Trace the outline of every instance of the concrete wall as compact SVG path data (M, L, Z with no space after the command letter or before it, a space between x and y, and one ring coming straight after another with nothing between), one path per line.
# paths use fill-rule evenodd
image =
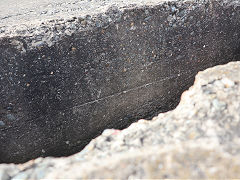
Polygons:
M75 17L67 21L63 20L56 20L45 23L34 29L11 34L3 32L0 39L0 142L0 162L22 162L40 156L56 156L69 155L82 149L90 140L98 135L106 128L123 128L138 119L148 117L157 112L163 112L175 107L182 92L192 84L196 73L208 67L240 59L240 6L235 1L210 0L208 1L194 1L182 2L176 1L162 2L151 6L113 7L104 13L81 17ZM38 34L33 33L41 28Z

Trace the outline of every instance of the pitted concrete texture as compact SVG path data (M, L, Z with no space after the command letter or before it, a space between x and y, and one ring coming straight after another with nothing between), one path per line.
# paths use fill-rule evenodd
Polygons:
M58 156L69 155L79 151L93 138L100 134L105 128L124 128L139 119L149 117L158 112L163 112L173 108L177 105L181 93L192 84L195 74L199 71L215 65L222 64L239 59L240 53L240 7L238 1L228 0L212 0L168 1L157 0L151 1L100 1L21 1L0 1L0 33L0 162L23 162L41 156ZM9 4L14 4L10 10Z

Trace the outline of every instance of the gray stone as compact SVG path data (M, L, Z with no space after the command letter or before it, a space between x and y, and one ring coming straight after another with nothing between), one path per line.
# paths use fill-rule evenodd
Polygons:
M78 152L93 138L100 134L105 128L124 128L139 119L153 116L157 112L163 112L173 108L178 104L181 93L191 85L197 72L212 66L240 59L240 21L239 2L232 0L192 0L188 1L136 0L132 1L124 0L91 1L83 0L56 0L34 1L0 0L0 68L0 120L6 124L0 127L0 162L23 162L41 156L59 156L68 155ZM155 143L168 141L170 135L160 139L145 139L128 142L133 147L137 147L148 141ZM220 99L216 99L213 103L206 104L213 108L211 113L221 110L223 114L226 107ZM183 130L173 135L179 139L184 139L186 135ZM204 129L193 129L196 136L200 136ZM222 86L235 86L230 82L223 80ZM170 131L177 127L174 123L166 128ZM125 149L127 148L116 143L115 148ZM213 89L209 88L205 90L211 93ZM204 112L197 112L205 117ZM222 115L213 114L218 118Z
M6 124L2 121L0 121L0 126L4 126Z
M12 164L4 165L0 164L0 180L10 180L12 176L17 175L15 174L19 173L20 170L14 165Z

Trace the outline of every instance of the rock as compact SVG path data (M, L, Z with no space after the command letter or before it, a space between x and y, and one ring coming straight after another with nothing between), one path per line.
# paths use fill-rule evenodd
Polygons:
M136 179L143 178L147 179L158 178L175 178L173 179L192 178L202 179L211 178L240 178L239 172L240 170L240 135L239 131L240 123L240 117L239 113L240 105L240 61L217 66L201 72L196 76L194 85L187 91L183 93L180 104L172 111L165 113L161 113L150 121L144 120L140 120L124 130L106 129L101 136L96 138L80 152L70 157L58 158L39 158L25 164L15 165L16 173L10 176L13 179L55 179L59 178L90 179L102 178L125 179ZM4 169L13 165L0 165L0 171Z
M0 180L7 180L11 179L11 177L15 175L21 171L14 165L13 164L5 165L0 164Z
M87 0L58 0L32 1L22 0L20 4L15 0L2 0L0 4L1 11L0 16L0 108L0 163L19 163L42 156L61 156L70 155L79 151L105 129L113 128L122 129L139 119L150 117L159 112L164 112L173 108L178 104L180 96L193 82L195 74L199 71L215 65L221 64L240 59L239 42L240 38L240 9L239 2L234 0L191 0L187 1L137 0L113 0L109 1ZM219 98L212 101L215 111L220 110L224 112L226 106ZM126 142L138 147L147 140L156 143L161 140L147 139ZM233 83L224 79L219 85L233 87ZM179 131L173 135L180 139L185 138L184 133ZM202 132L197 129L193 129L192 136L200 136ZM175 125L168 125L168 130L176 129ZM127 147L116 144L115 149ZM160 141L168 141L169 136Z

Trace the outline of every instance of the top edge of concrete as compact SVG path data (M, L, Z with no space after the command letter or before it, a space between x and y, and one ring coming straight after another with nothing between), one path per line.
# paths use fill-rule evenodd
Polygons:
M120 11L128 8L137 7L157 5L166 2L174 1L179 2L186 2L186 0L128 0L64 0L7 0L1 0L0 5L0 37L9 36L15 36L21 34L22 31L32 28L42 26L42 23L48 23L54 20L66 21L74 17L84 17L87 15L93 16L102 13L106 12L111 7L116 7ZM188 2L196 2L200 3L206 0L188 0Z
M121 15L124 10L136 8L151 7L163 4L168 5L169 2L176 4L179 4L175 8L179 8L184 4L192 4L190 11L195 9L197 7L210 2L215 2L223 4L232 5L233 3L238 6L240 3L238 0L130 0L69 0L6 0L0 0L0 38L8 37L8 38L21 36L30 39L31 47L39 42L41 43L45 39L49 39L49 37L60 37L84 30L96 26L97 15L104 14L105 17L100 20L110 23L116 21ZM79 23L81 26L81 20L87 21L87 25L79 27ZM50 46L56 42L50 42L46 41L49 46ZM60 25L61 30L56 29L56 25ZM171 11L171 5L167 8ZM64 27L63 30L61 28Z
M157 5L165 0L130 0L132 1L124 0L67 0L30 0L32 1L24 0L1 0L0 5L0 35L4 33L4 31L13 31L26 29L29 26L41 25L42 22L48 22L54 20L60 20L65 21L74 17L84 17L87 15L94 15L106 12L110 7L118 7L116 8L121 9L135 5L135 6L152 5ZM169 1L174 1L172 0L166 0Z

